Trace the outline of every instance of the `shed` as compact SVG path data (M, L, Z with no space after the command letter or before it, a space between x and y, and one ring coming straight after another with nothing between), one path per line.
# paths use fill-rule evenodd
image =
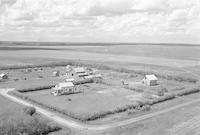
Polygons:
M32 70L33 69L29 68L24 71L27 73L32 72Z
M54 71L52 75L55 77L59 76L60 74L60 72L58 71Z
M8 75L4 73L1 73L0 76L1 81L3 79L8 79Z
M151 86L157 85L158 78L153 74L149 75L145 75L145 76L142 81L142 83L146 85Z
M70 72L72 69L70 65L67 65L66 68L66 72Z

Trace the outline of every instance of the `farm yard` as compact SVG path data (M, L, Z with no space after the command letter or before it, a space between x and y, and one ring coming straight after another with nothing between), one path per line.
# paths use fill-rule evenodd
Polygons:
M2 87L13 87L17 90L10 93L12 94L39 105L70 117L87 122L93 122L111 117L126 113L127 117L132 117L132 115L141 112L150 110L151 106L162 101L175 98L175 97L198 91L197 78L191 75L181 74L183 72L169 69L165 71L171 74L164 76L159 72L155 72L156 68L150 71L140 69L140 70L135 69L131 70L130 69L114 68L111 66L99 64L90 64L82 62L77 63L75 62L70 65L66 62L59 65L54 63L47 66L31 66L13 69L4 69L0 71L9 75L7 80L0 82ZM61 83L65 84L67 80L72 80L74 85L71 87L79 91L69 93L65 91L64 94L59 95L61 90L54 90L55 86ZM157 78L156 84L151 86L146 84L142 81L147 74L151 74ZM68 72L68 68L75 69L84 70L84 73L77 75L73 72ZM98 75L97 79L94 75ZM83 75L87 73L87 76ZM118 119L121 120L120 116ZM174 76L172 75L174 71Z
M173 47L163 47L168 49L170 56L166 53L151 53L152 49L156 52L162 51L162 47L154 45L149 53L147 49L143 50L146 46L126 46L120 51L121 46L113 46L88 47L88 49L84 47L72 47L64 46L58 47L52 46L51 50L42 48L43 49L32 50L32 48L25 50L19 48L14 54L12 50L0 50L0 78L0 88L15 88L14 91L9 92L9 94L30 103L45 109L65 119L75 121L81 124L96 125L105 125L129 120L151 114L155 112L164 110L195 99L199 99L199 78L200 72L197 60L198 58L194 56L188 57L189 54L181 53L183 56L175 54ZM191 124L190 118L198 114L198 111L185 110L179 109L165 115L159 116L159 120L154 118L118 128L111 129L105 132L105 134L111 134L124 133L128 135L134 133L140 132L146 134L150 132L153 135L157 133L150 131L155 131L159 134L167 127L171 128L172 132L180 132L178 125L182 126L181 122L187 121ZM6 103L0 99L3 106L0 110L1 116L5 116L6 112L20 112L20 120L22 105ZM72 69L79 68L80 76L73 73L68 71L69 66ZM67 129L58 132L58 135L71 131ZM178 47L181 52L193 47L182 48ZM9 113L8 117L19 117L12 113ZM98 134L89 131L84 134ZM186 107L187 108L194 110L193 106ZM84 68L85 72L81 72L80 68ZM152 84L156 79L156 85L151 85ZM38 114L35 116L43 120ZM117 50L112 50L113 47L117 47ZM7 104L13 107L8 107L4 104ZM137 48L136 50L127 48ZM115 55L120 53L119 57ZM188 133L190 128L186 129ZM146 55L151 56L149 59ZM171 124L172 120L175 122ZM52 135L57 134L53 132Z

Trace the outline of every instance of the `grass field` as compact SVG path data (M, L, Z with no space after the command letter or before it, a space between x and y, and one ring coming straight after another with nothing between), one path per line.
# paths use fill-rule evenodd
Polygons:
M54 131L60 130L60 127L53 122L48 120L42 116L36 113L30 116L24 112L25 108L27 109L27 107L20 105L9 100L1 96L0 97L0 134L4 135L15 134L19 134L20 132L20 130L25 133L36 134L38 134L38 132L42 133L42 132L47 134ZM66 128L65 131L65 132L70 134L70 132L73 133L70 131L71 130Z
M196 134L198 135L199 131L199 115L200 107L199 103L197 103L190 106L187 106L171 112L148 119L143 121L128 125L112 129L110 129L106 131L95 132L89 133L91 132L83 133L82 135L86 134L91 135L95 134L98 135L134 135L162 135L191 135ZM200 94L199 93L197 94L193 94L183 98L177 99L173 101L167 101L163 104L157 104L159 105L154 108L159 110L160 106L165 107L169 107L173 105L174 105L174 103L178 104L187 101L191 101L191 99L198 99L200 98Z
M10 101L5 98L1 96L0 97L0 107L1 105L0 112L0 117L4 116L13 115L17 112L22 111L23 106L20 105Z

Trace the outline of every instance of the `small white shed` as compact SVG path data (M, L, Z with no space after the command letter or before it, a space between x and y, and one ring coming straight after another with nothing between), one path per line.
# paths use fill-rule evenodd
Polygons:
M157 83L158 79L154 74L150 74L152 75L145 75L145 76L142 81L142 83L149 86L153 86L159 84Z
M4 73L1 73L0 76L0 80L7 79L8 79L8 75Z
M52 76L56 77L60 75L60 72L58 71L54 71L52 74Z

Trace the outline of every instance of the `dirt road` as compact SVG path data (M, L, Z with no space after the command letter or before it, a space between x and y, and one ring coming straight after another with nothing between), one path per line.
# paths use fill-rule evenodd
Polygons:
M20 99L8 94L8 91L14 90L12 89L0 89L0 94L5 97L17 103L19 103L26 106L31 106L36 108L37 112L58 123L64 126L65 126L81 130L103 130L107 129L114 128L130 124L141 121L147 119L163 114L180 108L185 106L199 102L200 102L200 99L196 99L189 102L188 102L174 106L170 108L164 109L160 111L155 112L137 117L122 121L111 123L99 125L94 125L86 124L69 119L61 117L50 111L37 106L21 99Z

